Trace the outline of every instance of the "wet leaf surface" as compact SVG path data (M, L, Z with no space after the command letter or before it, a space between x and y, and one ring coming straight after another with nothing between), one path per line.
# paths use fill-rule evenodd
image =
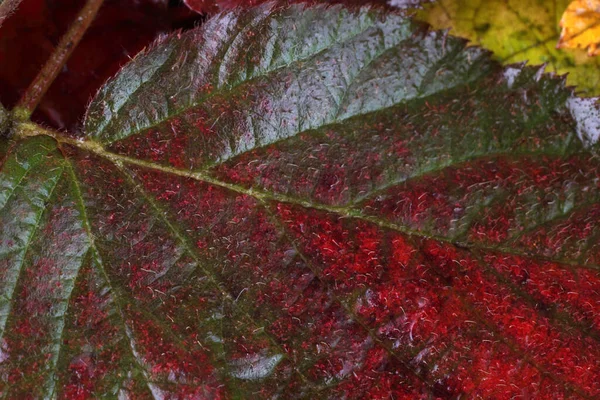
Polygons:
M0 354L0 389L4 397L98 398L102 396L139 398L366 398L549 397L594 398L600 394L599 263L600 166L596 156L600 117L594 101L574 97L562 80L522 66L501 67L482 50L393 14L338 7L268 6L218 15L197 29L170 36L134 59L102 88L89 107L79 138L45 131L33 124L19 124L11 140L0 139L5 151L0 172Z

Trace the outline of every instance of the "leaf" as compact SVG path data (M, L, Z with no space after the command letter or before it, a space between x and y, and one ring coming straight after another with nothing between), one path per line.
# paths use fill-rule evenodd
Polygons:
M503 69L483 51L392 13L336 7L267 4L254 9L220 14L194 30L168 37L134 59L103 87L90 104L80 139L48 131L30 123L17 123L0 171L0 337L0 388L4 397L93 398L105 397L208 398L320 398L597 397L600 393L598 231L600 169L596 155L600 116L593 100L574 97L562 80L519 65Z
M560 38L557 47L568 48L580 48L587 49L589 56L599 55L598 43L600 36L600 1L596 0L574 0L569 5L563 14L560 23L562 30Z
M587 96L600 95L600 77L597 72L600 67L600 61L595 58L589 58L584 50L563 50L555 47L560 35L559 19L569 4L569 0L548 1L544 0L440 0L419 14L419 18L431 24L434 28L441 29L450 28L451 33L468 39L476 44L492 51L497 59L504 63L528 62L535 65L545 63L551 71L560 74L568 73L567 84L576 86L578 91Z

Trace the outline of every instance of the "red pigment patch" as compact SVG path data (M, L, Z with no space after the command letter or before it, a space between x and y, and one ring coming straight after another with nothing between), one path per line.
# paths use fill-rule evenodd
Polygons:
M132 327L134 337L132 345L135 347L147 369L151 380L178 382L211 387L215 393L219 393L220 380L205 349L198 345L190 346L179 346L177 342L170 338L171 334L156 322L149 319L141 313L128 310L127 324Z
M540 365L559 381L564 380L591 396L598 392L591 377L599 371L593 360L599 358L588 340L574 332L564 332L525 301L502 286L467 251L428 240L416 247L406 236L385 231L374 225L280 204L276 209L277 216L285 225L288 232L284 234L261 206L252 198L183 178L164 179L162 174L140 170L136 172L150 194L154 196L175 226L189 238L205 267L221 280L239 308L258 321L279 344L293 365L299 366L311 382L350 385L354 375L376 376L362 370L371 351L381 348L361 325L368 327L392 352L407 374L394 375L399 366L381 367L383 375L397 376L388 383L395 387L417 388L414 374L419 374L433 393L440 396L464 395L499 396L504 384L516 396L530 388L534 396L544 392L536 365ZM261 340L242 341L229 342L235 360L262 350L267 344ZM192 293L181 291L189 297L162 309L168 316L177 319L175 304L191 304ZM122 218L117 214L111 229L127 235L118 222ZM377 393L375 386L361 387L364 393ZM576 377L566 372L568 368L584 371ZM134 287L150 282L131 278ZM532 361L522 362L523 354L531 354ZM559 350L543 344L559 342ZM141 252L150 255L156 250L149 247ZM288 242L287 235L292 236L297 248ZM173 324L172 329L183 326L183 320ZM121 196L116 203L126 203L128 198ZM162 235L156 226L150 235ZM358 315L358 323L352 319L352 312ZM149 231L141 226L134 229Z
M392 246L392 256L393 264L396 268L400 268L405 267L409 264L414 255L417 251L412 245L408 244L406 240L403 236L397 235L391 240Z
M273 303L279 298L285 303L298 294L290 291L290 287L295 287L301 290L311 278L310 270L298 264L293 246L278 244L282 241L281 234L263 209L250 197L237 195L220 188L185 179L162 182L161 175L146 171L139 171L141 179L145 182L147 190L158 197L162 193L169 192L176 187L180 194L175 197L161 198L169 209L178 210L170 216L177 220L191 236L196 246L195 251L202 257L208 260L207 266L220 265L213 272L225 281L233 298L256 305Z
M282 344L293 364L302 366L307 369L306 373L314 382L343 381L358 367L365 353L372 345L364 331L358 325L348 318L344 310L332 300L330 293L322 288L318 281L313 281L287 310L270 326L269 330Z
M474 223L468 234L469 241L499 244L505 243L511 234L511 224L513 221L512 215L514 212L516 205L514 201L508 200L500 204L496 204L484 211L481 216L481 220Z
M559 379L570 383L576 388L593 396L600 393L600 383L595 378L600 372L600 355L595 341L575 331L562 331L554 326L548 318L539 315L537 311L497 282L487 277L477 262L464 252L456 250L450 246L428 241L423 248L425 254L430 257L430 262L442 272L452 278L453 286L476 312L475 318L482 319L494 326L501 338L506 338L513 346L517 346L517 357L527 353L534 365L539 365ZM575 370L580 371L575 375L571 372Z
M403 379L402 377L405 366L399 365L397 360L392 357L383 349L378 346L369 350L365 357L359 370L353 373L350 378L332 390L336 397L343 398L355 398L384 399L389 398L410 400L415 399L426 398L430 395L431 391L424 382L418 379Z
M600 295L597 290L600 285L600 277L596 271L580 267L570 268L566 266L549 262L536 262L523 257L505 255L491 254L485 256L485 261L492 267L509 279L515 286L529 294L534 298L540 309L548 307L547 312L556 313L564 313L575 323L579 324L583 327L594 327L590 334L600 337L600 315L595 305L600 303Z
M384 268L382 259L379 255L379 250L382 240L381 233L374 225L353 221L345 227L342 220L325 218L316 213L308 212L308 210L295 210L286 205L278 204L277 210L281 219L290 229L297 239L301 239L302 253L311 258L312 265L320 270L319 275L325 280L349 288L365 287L383 273Z
M539 380L540 375L531 365L523 366L521 359L523 353L532 355L536 363L552 369L561 379L572 380L565 367L561 367L549 356L551 348L544 344L557 340L565 344L566 337L547 321L508 292L486 278L476 263L460 249L428 240L422 249L425 259L417 259L395 272L395 279L403 284L394 286L374 277L358 304L357 313L370 325L377 327L378 335L405 359L411 347L416 346L412 357L418 368L426 370L426 366L444 361L445 368L437 370L446 381L442 386L450 393L463 393L489 395L497 393L497 385L516 385L515 393L525 390L532 383L522 379L521 371L529 370L530 377ZM336 218L330 218L280 205L279 211L283 219L306 249L306 253L323 272L334 270L336 259L344 256L344 247L335 245L341 237L346 244L353 241L355 234L350 234ZM595 371L597 367L590 358L584 361L579 355L590 351L586 338L577 337L570 350L559 356L571 365ZM482 316L491 322L521 350L514 352L509 347L481 345L486 341L497 342L496 333L492 332L486 337L482 333ZM341 280L332 284L337 297L345 298L358 289ZM592 375L588 374L572 384L594 393ZM482 364L476 364L480 369L472 369L465 358L471 359L473 349L482 346L478 357ZM501 302L505 308L496 313L486 297L493 294L495 301ZM479 371L485 365L489 374ZM387 254L379 250L378 256ZM361 231L370 232L364 226ZM384 235L379 233L380 243ZM444 391L437 385L435 390ZM539 339L534 337L541 331ZM330 274L329 279L337 276Z
M480 328L470 334L456 337L443 355L437 360L430 360L435 366L432 375L437 379L439 391L445 392L462 392L474 397L510 399L528 394L533 396L540 395L542 391L542 373L523 360L504 344L497 341L492 334ZM565 389L552 381L553 395L559 395ZM445 373L452 370L451 374Z
M379 347L360 325L353 321L332 297L332 293L322 287L315 280L289 309L289 316L278 319L269 330L283 341L289 357L297 365L307 365L308 375L317 382L341 382L347 389L356 383L355 376L370 375L372 365L369 361L369 354ZM390 383L398 387L414 388L423 386L406 365L390 362L379 366L376 375L381 376L386 375Z
M446 283L430 277L427 268L418 262L414 247L402 236L395 234L386 234L371 225L360 226L357 232L344 231L341 220L321 213L311 213L299 208L288 207L280 204L278 210L282 219L294 234L301 246L301 250L330 284L331 289L343 303L351 304L355 303L354 310L363 322L385 343L391 348L398 359L420 368L426 365L427 356L431 357L446 346L445 341L460 333L461 326L467 318L461 306L444 287ZM369 273L363 270L352 272L369 276L368 284L355 284L342 267L345 254L357 252L356 248L367 249L370 257L378 258L386 267L380 272ZM366 245L346 249L342 246L359 239Z

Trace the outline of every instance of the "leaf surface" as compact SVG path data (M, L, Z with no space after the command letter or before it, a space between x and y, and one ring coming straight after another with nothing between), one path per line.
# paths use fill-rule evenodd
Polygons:
M195 30L166 38L134 59L100 90L89 107L80 141L23 123L8 143L0 174L0 378L4 398L37 397L274 398L425 398L551 396L591 398L600 395L598 236L600 170L596 154L600 118L593 100L575 98L561 80L521 66L503 69L478 48L466 48L462 40L433 31L400 16L367 9L298 5L281 7L268 4L249 10L220 14Z

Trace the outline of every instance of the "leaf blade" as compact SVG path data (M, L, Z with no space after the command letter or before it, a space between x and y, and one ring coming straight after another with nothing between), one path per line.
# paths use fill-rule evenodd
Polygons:
M597 395L599 322L594 315L598 270L582 254L596 254L597 231L581 221L598 202L596 147L593 134L594 108L586 108L580 116L570 105L575 99L562 81L519 66L503 69L453 37L427 32L405 20L375 18L368 10L326 9L349 24L360 26L361 17L412 30L387 47L376 31L364 30L377 46L345 77L341 91L331 73L322 78L318 91L311 82L323 73L311 57L282 65L260 85L244 86L244 78L254 83L238 38L252 30L242 28L211 49L226 60L207 67L214 72L204 79L230 84L201 105L170 112L158 135L152 129L117 131L115 126L135 127L135 112L116 115L117 120L104 124L101 104L132 70L126 70L101 92L86 120L88 137L78 141L54 133L62 152L54 157L70 163L79 211L92 252L85 261L64 323L66 340L57 363L58 396L109 394L206 397L229 396L268 398L290 394L300 397L349 398L381 397L393 393L396 397L516 396L525 391L543 397L557 393L584 398ZM208 25L179 40L174 35L143 56L194 67L177 52L215 25ZM535 213L518 212L509 235L494 243L492 233L506 234L497 223L484 241L470 234L474 227L506 215L503 206L520 210L534 205ZM136 99L152 87L165 95L163 62L142 83L119 89ZM266 17L232 15L253 27L300 9L291 7L274 10ZM311 99L287 114L305 115L289 126L273 123L295 99ZM536 234L549 223L557 252L548 257ZM263 115L261 91L277 105L272 115ZM337 55L348 43L336 43L316 57ZM231 99L228 90L238 96L230 115L218 108ZM180 86L184 98L193 98L199 85ZM559 225L569 217L580 232L575 233ZM397 88L408 83L415 89L399 98ZM223 74L235 60L241 60L241 70ZM256 92L246 99L235 91L250 87ZM258 65L269 66L272 50L267 50ZM242 142L248 132L268 139ZM273 46L259 36L253 46ZM311 22L323 8L303 15ZM521 254L507 251L523 242ZM28 144L33 139L24 134L17 139ZM229 153L219 145L232 142ZM13 363L23 353L10 353ZM519 225L530 229L519 236Z

